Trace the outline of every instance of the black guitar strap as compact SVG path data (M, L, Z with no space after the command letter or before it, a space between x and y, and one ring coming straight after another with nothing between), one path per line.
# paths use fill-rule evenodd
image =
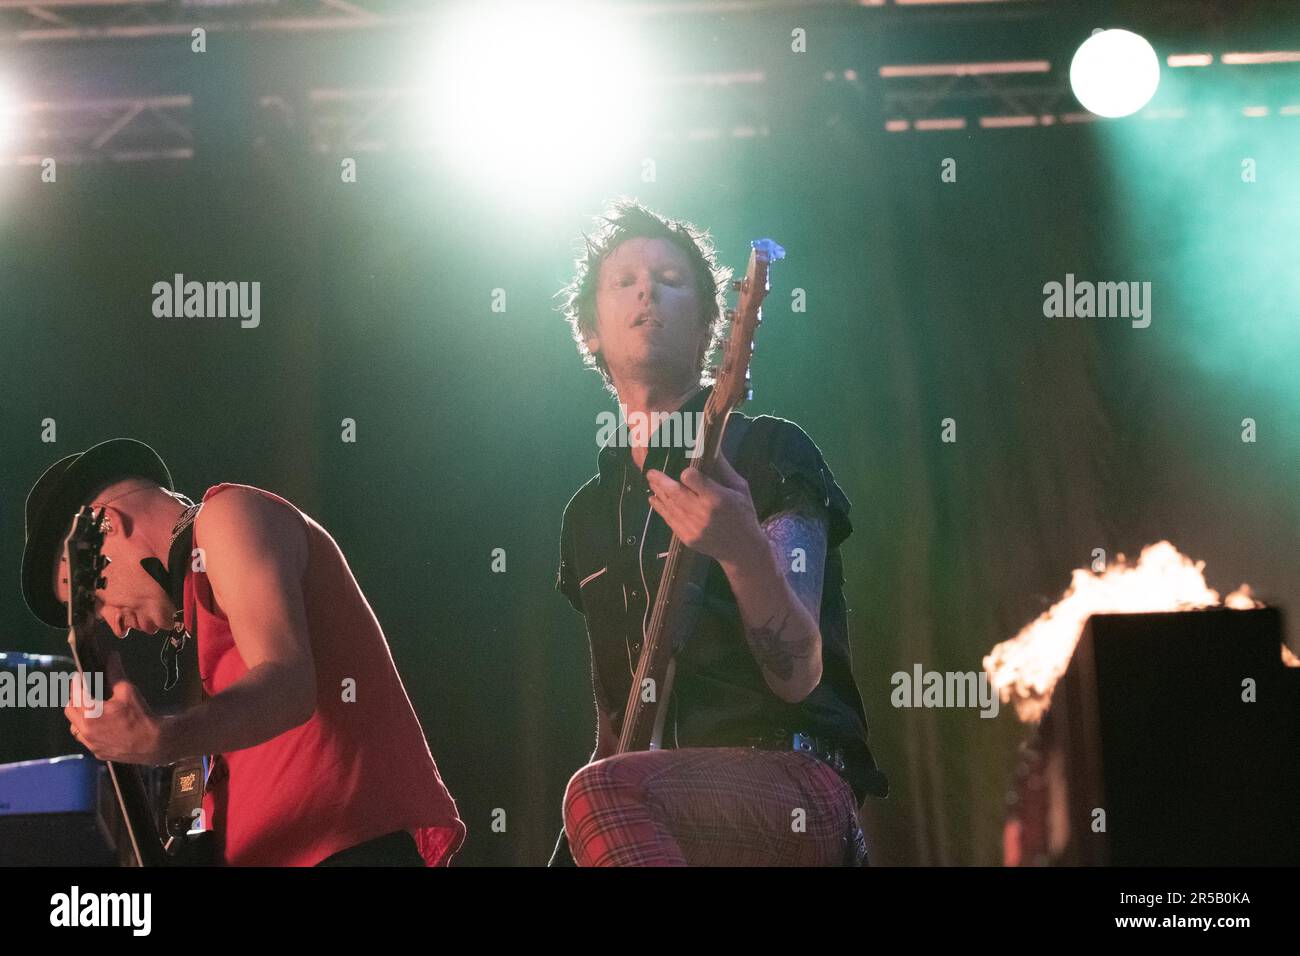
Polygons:
M729 416L728 421L721 448L721 453L725 455L734 468L739 459L739 450L750 425L751 419L738 412L733 411Z
M166 567L156 558L151 557L141 560L141 566L168 594L176 611L172 626L162 646L160 657L166 671L164 690L171 690L179 680L179 656L190 636L185 630L183 617L184 583L191 559L193 536L193 524L203 504L193 504L183 496L177 495L187 506L174 527ZM188 705L196 701L185 701Z
M172 690L180 680L181 653L196 635L190 635L184 624L184 583L191 564L193 552L194 523L202 506L176 495L187 506L174 527L166 568L155 557L142 560L142 566L168 594L176 610L173 626L164 638L160 651L160 658L165 674L164 690ZM202 756L186 758L172 765L171 788L164 821L167 840L181 839L194 826L197 814L201 807L206 780L207 760ZM192 681L181 704L187 707L195 705L204 697L201 681Z

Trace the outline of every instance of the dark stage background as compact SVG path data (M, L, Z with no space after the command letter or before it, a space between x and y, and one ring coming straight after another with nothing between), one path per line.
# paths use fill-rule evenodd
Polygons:
M913 668L979 671L982 656L1053 603L1097 547L1130 555L1163 537L1206 565L1209 584L1225 594L1243 581L1293 614L1300 591L1300 405L1297 401L1300 117L1245 118L1235 109L1145 132L1136 146L1106 124L895 134L885 132L879 64L1037 55L1065 62L1093 19L1052 5L1052 10L964 19L836 9L650 19L645 36L696 69L764 68L766 137L656 143L657 182L641 181L640 152L538 212L466 184L432 152L392 150L361 157L356 184L340 183L340 154L310 152L301 126L256 127L242 107L268 91L299 101L308 85L382 80L414 41L402 33L224 37L226 56L196 60L170 40L7 48L9 70L42 94L149 92L183 86L194 92L195 156L191 161L61 164L57 184L40 183L38 166L0 167L0 449L0 649L57 652L63 637L30 621L17 590L24 493L47 463L114 435L154 444L190 496L224 480L281 492L334 534L382 623L442 773L471 831L458 864L542 864L559 829L561 792L595 739L585 631L553 586L561 509L595 467L595 415L612 406L594 374L583 371L552 296L569 277L578 229L619 193L710 229L727 264L743 270L749 239L770 235L786 246L758 338L751 411L796 419L817 441L853 503L854 534L843 546L855 661L876 751L894 791L864 811L877 863L998 864L1005 797L1022 728L1008 707L993 721L970 711L892 709L890 675ZM154 319L151 286L180 272L188 278L260 280L262 325L242 330L236 320ZM1123 320L1043 318L1042 285L1065 277L1153 282L1153 324L1139 331ZM1170 21L1156 4L1142 26L1164 56L1172 30L1228 29L1223 23ZM1296 29L1270 4L1263 43L1296 49ZM804 59L789 55L791 21L818 39ZM822 83L823 71L851 69L861 82ZM1244 156L1258 159L1258 182L1240 182ZM941 419L956 419L957 443L940 442ZM543 198L560 187L541 174L529 188ZM940 182L945 157L958 160L957 183ZM356 443L339 440L343 417L356 419ZM1245 417L1258 422L1259 441L1241 442ZM57 443L40 441L44 418L57 421ZM791 311L792 289L807 290L807 312ZM506 833L490 829L494 808L507 811ZM507 572L491 572L496 547L507 551ZM506 312L490 309L496 288L506 290Z

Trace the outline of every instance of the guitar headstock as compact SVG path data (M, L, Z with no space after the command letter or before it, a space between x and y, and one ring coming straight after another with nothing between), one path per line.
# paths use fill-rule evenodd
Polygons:
M95 592L106 585L102 573L108 563L108 558L101 553L105 536L102 528L106 511L102 508L95 510L88 505L82 507L74 520L73 527L64 544L69 590L68 612L69 638L75 656L80 666L82 655L91 644L96 623Z
M751 241L751 253L744 279L735 281L734 288L740 293L736 308L727 311L731 326L706 414L721 419L752 396L750 370L756 330L761 323L761 306L769 290L769 264L785 257L785 250L771 238Z

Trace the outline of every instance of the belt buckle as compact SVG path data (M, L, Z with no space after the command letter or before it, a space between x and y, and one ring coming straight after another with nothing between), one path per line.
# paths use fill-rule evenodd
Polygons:
M793 747L794 751L806 754L826 764L839 773L844 773L846 769L842 749L811 735L796 731L792 738Z

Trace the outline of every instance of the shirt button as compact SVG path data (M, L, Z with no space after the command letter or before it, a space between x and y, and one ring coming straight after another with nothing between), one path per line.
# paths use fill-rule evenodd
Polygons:
M625 486L625 491L631 491L633 487L630 483Z
M632 644L632 651L639 651L640 647L639 641Z
M630 545L636 543L636 537L633 535L629 535L626 540L626 543Z
M636 589L631 592L631 597L635 598L639 597L639 593Z

